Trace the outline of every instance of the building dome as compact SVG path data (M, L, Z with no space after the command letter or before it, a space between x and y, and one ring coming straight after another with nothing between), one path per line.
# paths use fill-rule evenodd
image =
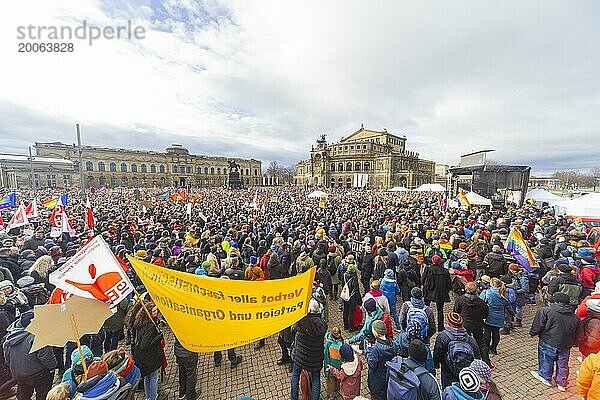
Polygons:
M167 154L185 155L189 155L189 151L181 145L179 144L173 144L167 148L166 151Z

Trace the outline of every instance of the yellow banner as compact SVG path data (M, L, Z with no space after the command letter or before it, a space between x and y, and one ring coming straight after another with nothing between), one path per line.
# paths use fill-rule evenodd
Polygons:
M285 279L261 281L247 281L218 279L181 272L156 266L128 256L133 267L176 336L184 347L193 352L210 352L232 348L251 343L274 334L298 321L307 314L315 271L315 267L301 275Z

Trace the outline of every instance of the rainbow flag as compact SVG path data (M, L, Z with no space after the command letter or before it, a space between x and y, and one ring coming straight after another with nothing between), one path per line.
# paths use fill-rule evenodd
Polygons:
M0 199L0 209L11 208L17 207L16 206L16 194L15 192L11 192L6 195Z
M521 234L517 229L513 228L510 233L507 239L506 246L506 250L512 255L513 255L517 262L527 270L527 271L532 272L534 268L539 268L539 267L533 253L527 244L524 240Z
M470 202L468 200L465 195L465 193L461 191L461 192L458 193L455 199L459 204L459 206L467 206L467 207L471 206Z
M59 198L57 197L52 199L51 199L41 202L42 203L40 204L49 209L54 209L58 203ZM68 196L69 195L65 194L60 197L60 198L64 206L67 206Z

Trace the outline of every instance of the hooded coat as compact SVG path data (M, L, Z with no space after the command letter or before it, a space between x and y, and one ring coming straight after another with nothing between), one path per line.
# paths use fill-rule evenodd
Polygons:
M370 392L380 399L387 399L387 380L386 375L387 371L386 362L392 360L396 354L396 348L392 341L386 338L378 338L372 346L366 346L366 355L368 366L368 385Z
M556 348L560 351L564 351L569 349L576 343L576 333L580 323L579 318L574 314L572 306L553 302L550 306L539 309L536 313L530 331L530 336L539 336L539 339L547 344Z
M488 265L485 268L485 273L491 277L495 277L499 278L507 274L508 268L508 264L502 253L490 252L484 258L484 263Z
M424 282L423 289L426 299L433 302L450 302L450 298L449 293L452 288L452 283L449 272L443 265L436 265L434 264L425 270L423 282Z
M18 380L22 381L26 381L28 377L32 376L46 370L50 371L55 369L58 364L51 347L46 346L30 354L29 353L33 343L34 335L26 331L22 328L18 328L7 335L3 347L5 362L9 366L12 376Z
M133 356L135 363L139 368L143 377L159 369L163 364L164 351L161 344L163 337L162 333L158 332L155 326L152 322L148 322L142 325L134 326L136 332L135 343L132 347Z
M463 318L464 322L463 326L470 332L477 332L484 328L483 327L484 321L488 316L489 309L487 303L476 295L467 293L457 298L454 307L454 311L460 314Z
M580 339L579 348L580 352L586 357L592 353L596 353L600 351L600 311L595 311L590 308L587 313L587 315L581 322L577 330L576 337ZM593 307L600 310L600 300L591 300L597 304Z
M327 323L322 319L320 314L314 313L309 313L292 327L292 331L295 337L295 340L292 355L293 362L297 364L303 369L309 372L319 372L323 366L324 356L324 338L327 331Z

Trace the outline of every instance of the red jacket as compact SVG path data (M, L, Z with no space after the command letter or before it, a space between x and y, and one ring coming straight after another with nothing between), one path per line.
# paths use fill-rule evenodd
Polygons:
M582 321L587 315L588 313L588 308L586 302L590 299L600 299L600 293L597 293L590 296L586 296L581 302L578 307L575 313Z
M591 268L587 265L582 265L580 275L580 281L584 288L594 289L595 285L595 281L600 277L600 268L596 267Z
M267 281L270 277L268 265L270 259L271 253L270 251L261 257L261 258L259 262L259 266L263 271L265 281L266 279Z

